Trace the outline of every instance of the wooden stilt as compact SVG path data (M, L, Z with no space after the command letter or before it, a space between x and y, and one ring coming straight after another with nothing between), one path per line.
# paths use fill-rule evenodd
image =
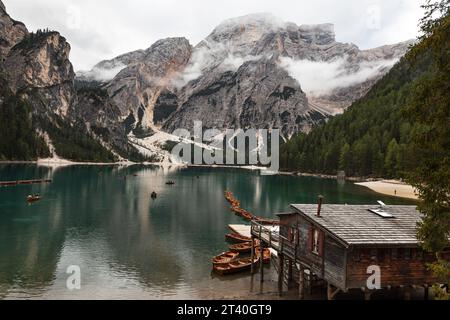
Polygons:
M424 286L424 300L427 301L429 300L429 285L427 284L425 285Z
M293 281L293 261L289 259L288 262L288 281L290 288Z
M363 286L362 290L364 294L364 300L369 301L371 300L371 297L373 292L370 290L364 287Z
M302 265L300 265L299 276L299 299L303 300L305 297L305 284L304 269Z
M251 249L251 263L252 261L251 268L251 274L254 274L255 272L254 257L255 259L255 239L252 235L251 240L252 244Z
M411 300L411 289L412 288L408 287L404 289L404 300L408 301Z
M260 273L261 285L264 281L264 260L263 256L264 248L264 244L261 240L260 251L261 249L260 258Z
M278 253L278 261L279 265L278 272L279 270L278 277L278 288L279 294L281 297L283 290L283 286L284 268L284 256L282 253Z
M305 280L306 287L307 285L309 295L313 295L312 294L313 281L315 284L315 280L314 282L311 269L308 270L308 273L307 284Z
M340 289L335 287L328 283L327 293L328 299L329 301L334 300L335 300L336 296L340 291Z

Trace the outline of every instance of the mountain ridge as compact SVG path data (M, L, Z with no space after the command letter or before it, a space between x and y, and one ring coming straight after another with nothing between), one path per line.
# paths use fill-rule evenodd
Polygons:
M126 159L133 155L138 160L136 148L158 149L166 141L157 141L158 145L146 145L146 139L162 130L169 133L178 128L192 129L194 121L202 121L205 128L280 128L286 139L299 132L309 132L313 126L325 122L336 112L341 112L355 100L363 96L378 79L391 68L385 59L396 60L407 50L408 44L404 43L362 51L355 45L336 42L333 24L298 26L294 23L281 21L269 15L253 15L231 19L220 24L202 41L194 47L183 37L160 39L147 49L133 51L98 63L92 70L75 74L69 59L70 43L56 31L29 33L24 25L11 19L2 5L0 15L4 28L0 30L3 41L0 53L4 57L2 67L10 89L29 102L36 125L36 132L48 141L59 137L47 138L45 128L55 130L60 126L78 131L74 136L81 137L81 131L88 136L85 141L95 140L101 149L109 150L108 158ZM311 80L298 77L298 65L306 62L328 66L340 80L345 79L350 85L330 89L330 95L313 96L309 89ZM162 157L154 158L152 154L144 154L148 158L162 162ZM357 82L367 74L371 76L364 81Z
M207 37L192 48L188 63L179 65L178 72L173 72L174 79L151 95L155 98L143 104L135 102L129 115L134 121L134 127L149 131L161 129L170 132L178 128L192 129L194 119L202 121L206 127L215 127L219 129L230 127L240 127L244 128L256 123L260 127L280 127L287 138L300 131L307 132L315 125L326 121L330 116L340 113L353 102L364 95L376 81L380 79L391 67L383 65L384 60L397 60L406 52L412 41L365 50L360 50L355 44L337 43L333 24L301 25L276 19L273 15L256 14L227 20L217 26ZM364 81L357 82L344 88L336 87L327 94L317 96L307 93L306 101L302 94L293 96L292 100L284 103L283 99L265 105L263 100L255 98L252 94L258 94L265 97L276 96L279 90L284 91L284 83L290 83L286 90L303 92L303 84L289 68L295 68L296 61L308 61L320 63L331 63L338 59L343 59L342 64L336 72L354 74L363 73L372 70L373 75ZM259 62L260 68L266 68L270 62L274 65L266 70L285 69L274 73L280 76L267 89L252 91L249 83L248 91L244 93L237 88L237 82L247 81L257 84L259 80L247 77L242 78L239 69ZM103 67L113 69L117 66L117 62L121 60L121 69L112 79L103 81L105 87L124 88L116 78L137 63L141 63L145 58L145 49L130 52L109 60L102 61L93 68L92 73ZM222 110L236 110L229 114L223 113L217 118L217 101L225 101ZM124 90L130 97L142 95L132 85ZM292 59L292 65L283 63L280 59ZM200 99L207 91L212 95L204 99ZM215 89L222 84L229 86L221 90ZM82 73L79 79L84 81L86 73ZM160 100L170 102L167 108ZM239 106L228 106L242 100ZM254 103L253 110L249 113L248 107ZM375 65L363 65L375 60ZM261 113L267 113L270 117L262 117ZM146 119L146 125L142 126L142 118ZM229 78L237 81L222 81ZM159 41L170 41L169 37ZM149 76L138 72L141 77ZM185 49L183 55L190 55ZM256 118L251 117L252 112ZM231 91L235 96L230 96Z

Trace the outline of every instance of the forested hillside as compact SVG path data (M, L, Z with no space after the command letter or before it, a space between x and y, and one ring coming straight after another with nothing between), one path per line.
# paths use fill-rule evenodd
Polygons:
M412 98L438 73L437 61L442 60L449 60L449 54L444 49L437 53L429 46L425 45L431 39L422 39L384 78L373 87L369 94L352 105L344 114L337 116L324 125L315 128L308 134L300 134L282 147L281 164L284 170L297 170L302 172L335 174L340 170L344 170L348 176L367 176L400 178L405 177L408 170L416 165L417 158L413 150L412 139L413 133L421 130L422 124L410 117L408 109ZM440 30L445 32L436 32L429 37L439 37L440 41L450 42L448 30ZM449 28L444 23L440 28Z
M43 139L36 136L33 126L33 122L31 112L31 106L26 102L14 95L6 86L5 82L0 79L0 137L1 141L0 146L0 161L7 160L33 160L39 157L44 158L50 156L50 152Z
M64 59L58 55L65 49L57 48L51 48L47 43L47 39L51 43L62 43L66 42L56 32L39 30L35 33L28 33L15 45L11 49L8 55L0 61L0 161L28 161L55 156L74 161L95 162L112 162L117 160L113 153L103 146L87 129L86 125L79 121L70 121L62 116L54 106L64 105L62 92L67 92L70 98L71 82L74 76L71 65L64 64ZM39 62L37 53L41 47L45 48L55 64L54 68L49 68L48 73L54 76L57 70L63 69L60 73L61 79L53 83L50 76L41 79L38 71L44 63ZM23 78L23 74L30 71L34 72L31 80ZM63 73L67 72L67 79Z

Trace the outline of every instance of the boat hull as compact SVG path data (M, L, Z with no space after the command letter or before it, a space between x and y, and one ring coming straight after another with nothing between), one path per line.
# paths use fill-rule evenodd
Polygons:
M252 244L251 242L245 242L247 243L237 244L229 246L229 250L233 252L237 252L241 254L248 253L250 253L251 252ZM257 240L255 240L255 248L257 248L260 246L260 242Z
M242 243L246 243L252 240L250 239L252 238L245 237L238 234L236 234L230 233L225 236L227 242L237 244Z
M239 257L239 253L235 252L225 252L213 258L212 263L213 263L213 267L216 266L220 266L225 265L234 261Z
M213 270L216 273L223 276L228 275L235 274L247 271L251 269L252 264L252 260L249 258L245 259L243 259L237 260L228 264L219 266L215 266ZM257 266L259 259L258 260L257 258L253 260L253 264Z

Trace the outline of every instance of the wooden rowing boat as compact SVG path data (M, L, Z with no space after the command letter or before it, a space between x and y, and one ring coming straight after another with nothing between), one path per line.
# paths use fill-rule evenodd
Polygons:
M238 258L239 257L239 253L235 252L226 252L213 258L212 263L213 261L213 266L227 264L232 262Z
M37 195L29 195L27 198L27 202L30 203L36 202L41 200L42 198L41 196Z
M231 204L231 211L235 213L238 216L248 221L250 221L254 220L261 224L266 225L270 225L274 226L279 225L279 221L277 220L267 219L255 216L255 215L242 208L240 202L236 199L234 197L233 193L229 191L225 191L225 197L227 201Z
M227 264L214 266L213 271L220 275L225 275L234 274L245 271L251 269L252 262L252 258L244 258L246 259L241 259L231 262ZM259 260L258 258L254 258L252 263L257 265L257 264Z
M245 243L251 241L251 238L246 237L235 233L230 233L225 236L227 242L234 243Z
M229 250L233 252L237 252L242 254L251 252L252 244L251 242L247 242L245 243L237 244L229 246ZM260 242L259 240L255 240L255 248L259 247L260 246Z

